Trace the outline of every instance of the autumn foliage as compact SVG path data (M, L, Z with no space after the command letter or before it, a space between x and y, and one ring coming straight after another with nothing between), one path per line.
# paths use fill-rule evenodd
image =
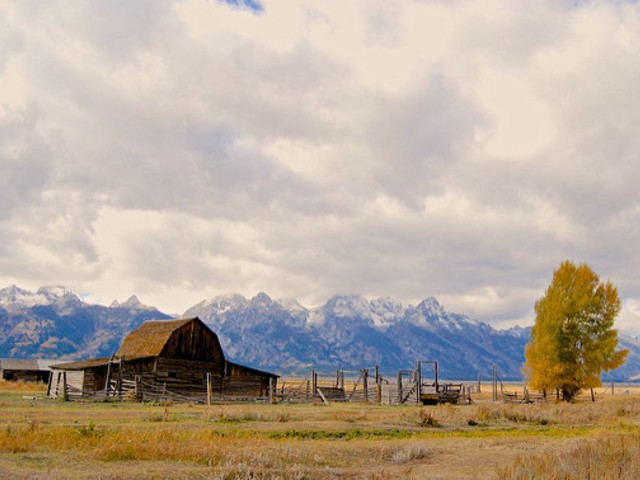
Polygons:
M569 401L582 389L600 386L602 372L617 368L624 363L628 350L618 350L618 332L613 327L614 321L620 310L620 302L616 288L609 282L602 282L587 264L576 265L569 261L564 261L554 273L552 281L545 294L535 305L536 319L531 335L531 340L525 351L526 361L524 369L531 387L543 391L561 391L564 399Z

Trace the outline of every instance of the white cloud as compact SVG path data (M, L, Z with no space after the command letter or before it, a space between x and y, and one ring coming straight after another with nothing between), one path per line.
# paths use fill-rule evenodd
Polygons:
M626 305L619 326L637 331L640 284L636 278L640 257L633 248L640 242L639 141L640 101L635 93L640 79L640 5L616 1L571 2L477 1L319 1L267 0L259 13L220 2L5 2L0 8L0 225L0 282L33 287L46 283L62 283L104 302L134 294L169 311L181 311L206 296L235 291L251 295L262 289L276 297L295 297L313 305L338 292L396 296L408 303L436 294L448 307L500 325L531 320L533 302L542 295L554 269L564 258L587 262L618 285Z

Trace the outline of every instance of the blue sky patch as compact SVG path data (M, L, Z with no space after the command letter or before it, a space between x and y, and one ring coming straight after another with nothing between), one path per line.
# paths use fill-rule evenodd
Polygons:
M222 3L226 3L235 7L249 9L258 12L263 11L263 7L258 0L217 0Z

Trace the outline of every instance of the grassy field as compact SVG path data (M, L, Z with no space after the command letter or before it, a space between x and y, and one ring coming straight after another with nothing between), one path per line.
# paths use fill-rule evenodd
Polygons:
M640 391L618 388L614 397L600 390L595 404L582 397L574 404L515 405L490 402L487 394L474 396L475 405L425 407L411 406L395 407L355 404L307 405L159 405L124 403L64 402L42 398L43 392L32 387L0 382L0 478L48 479L53 478L222 478L226 479L271 478L334 478L525 479L640 478Z

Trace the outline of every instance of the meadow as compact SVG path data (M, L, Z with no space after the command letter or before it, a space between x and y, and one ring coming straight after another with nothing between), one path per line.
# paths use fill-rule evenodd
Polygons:
M74 479L210 478L231 479L419 478L438 479L640 479L640 390L617 388L615 397L600 389L593 404L586 395L574 403L510 404L490 402L490 393L476 394L472 405L408 406L395 407L359 404L312 405L308 404L228 404L207 406L191 404L140 404L125 402L65 402L44 398L44 391L29 385L0 382L0 478L33 479L67 478Z

